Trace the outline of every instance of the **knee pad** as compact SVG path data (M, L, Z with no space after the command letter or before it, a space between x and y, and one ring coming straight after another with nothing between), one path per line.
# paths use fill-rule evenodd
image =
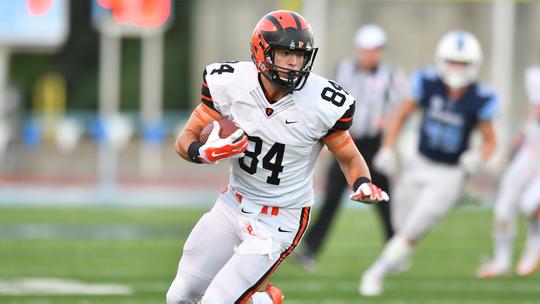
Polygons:
M523 196L522 200L521 201L521 210L524 215L529 218L533 217L537 213L539 208L540 208L540 196L535 193L537 191L526 191Z
M499 198L496 203L494 207L494 219L496 223L511 223L515 222L518 213L519 207L517 204L516 199L514 198L506 200L506 199Z
M524 215L528 218L534 217L538 212L538 210L540 207L540 200L538 201L534 200L536 201L523 201L521 206L521 210Z
M234 303L237 299L231 295L223 288L214 282L213 282L206 291L200 303L203 304L225 304Z
M184 304L197 303L205 292L205 289L208 284L207 281L196 278L189 278L185 279L177 276L172 283L167 292L166 297L166 304Z
M498 219L496 219L493 224L493 234L496 235L503 235L514 236L516 233L516 221L514 220L505 221Z

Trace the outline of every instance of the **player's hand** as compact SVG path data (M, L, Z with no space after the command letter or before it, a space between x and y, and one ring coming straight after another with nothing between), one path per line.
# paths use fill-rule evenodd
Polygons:
M208 164L215 164L219 162L219 160L234 158L239 158L244 156L244 152L248 146L248 140L242 129L237 130L229 136L225 138L220 138L219 134L220 126L218 122L214 120L213 124L213 128L205 144L199 148L199 154L202 161Z
M476 175L482 169L483 163L480 153L477 151L470 150L466 151L460 156L459 161L459 165L467 174L472 175Z
M383 147L375 154L373 161L373 165L376 170L388 176L393 176L398 173L399 167L399 163L396 151L392 148L387 147Z
M372 204L377 203L383 201L388 201L389 197L387 193L379 188L379 187L371 183L362 183L354 193L350 195L350 199L356 201L367 204Z

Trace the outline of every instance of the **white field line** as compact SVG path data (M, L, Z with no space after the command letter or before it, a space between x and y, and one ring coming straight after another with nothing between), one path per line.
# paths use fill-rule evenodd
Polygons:
M129 295L133 293L132 289L128 286L116 284L107 284L85 283L74 280L55 278L23 278L9 281L0 281L0 294L7 295Z
M376 300L380 304L457 304L455 303L464 304L482 304L505 303L510 303L504 300L493 299L489 300L474 300L452 299L448 299L440 300L442 299L424 300L382 300L378 298L368 298L359 296L359 299L339 300L317 300L316 304L355 304L364 303L370 300ZM305 300L287 300L286 294L285 296L284 303L291 304L306 304L312 302ZM519 304L538 304L538 300L534 299L528 300L519 300Z
M405 288L411 290L429 292L477 292L479 291L496 294L501 293L520 293L540 296L540 284L536 281L526 282L520 281L512 282L505 282L483 281L473 282L467 281L462 283L453 281L451 282L443 280L437 282L417 280L411 280L408 284L403 282L396 283L392 282L385 284L386 290L401 289ZM281 282L284 292L288 290L303 290L318 293L328 291L341 291L345 292L356 291L358 287L359 281L336 281L332 282Z

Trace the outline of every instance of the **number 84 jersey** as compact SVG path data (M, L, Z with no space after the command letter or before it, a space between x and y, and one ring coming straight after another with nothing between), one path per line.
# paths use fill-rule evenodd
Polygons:
M207 106L219 112L225 118L234 120L248 135L249 145L243 158L231 160L230 186L242 196L256 204L289 208L297 208L311 206L314 200L313 185L313 174L315 163L322 148L321 138L339 130L347 130L351 125L354 112L354 98L335 82L311 73L302 89L293 92L279 100L271 102L267 98L261 84L261 76L252 62L221 62L207 66L203 75L201 101Z

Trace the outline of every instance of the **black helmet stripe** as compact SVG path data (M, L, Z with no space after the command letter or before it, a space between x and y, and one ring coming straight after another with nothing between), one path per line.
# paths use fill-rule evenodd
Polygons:
M275 25L278 30L279 31L283 30L283 28L277 19L273 16L269 14L265 18L270 21Z
M300 20L296 14L292 12L291 13L291 14L293 17L296 23L297 28L298 30L302 30L302 28Z

